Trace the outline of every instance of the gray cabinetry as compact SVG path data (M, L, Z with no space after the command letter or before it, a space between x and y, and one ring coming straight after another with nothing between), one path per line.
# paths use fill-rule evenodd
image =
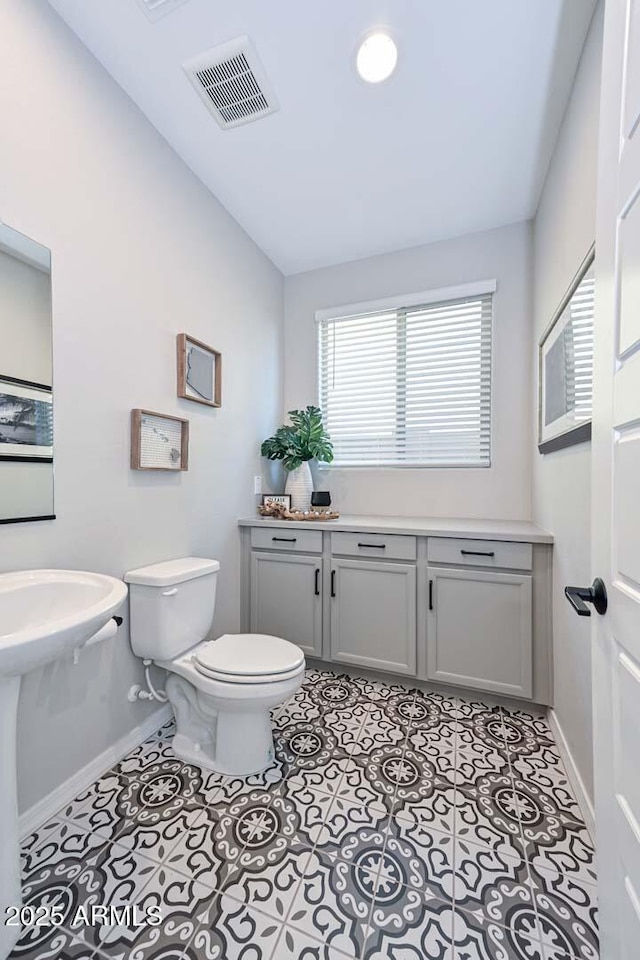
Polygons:
M533 659L532 636L532 577L525 573L506 573L480 569L454 569L429 565L429 608L427 622L427 671L429 679L519 697L531 698L532 694Z
M254 552L251 559L250 631L282 637L298 645L308 655L318 657L322 656L322 566L320 558L285 554Z
M331 564L331 659L338 661L388 671L414 675L416 670L416 565L341 559L333 557Z
M552 705L553 696L551 598L552 576L552 544L550 535L529 523L502 521L473 521L409 518L344 518L337 522L289 522L247 519L242 526L242 601L241 630L281 636L299 645L309 658L468 689Z

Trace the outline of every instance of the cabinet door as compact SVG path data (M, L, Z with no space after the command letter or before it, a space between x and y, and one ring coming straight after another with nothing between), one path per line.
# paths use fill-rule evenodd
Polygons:
M266 554L253 552L251 562L251 597L250 628L252 632L282 637L296 644L307 654L319 657L322 653L322 566L319 558L279 554Z
M440 569L430 566L429 605L427 644L428 679L515 696L532 697L532 587L530 575L498 573L480 570Z
M331 574L331 658L335 660L400 673L415 674L416 664L416 570L413 565L345 560L333 558Z

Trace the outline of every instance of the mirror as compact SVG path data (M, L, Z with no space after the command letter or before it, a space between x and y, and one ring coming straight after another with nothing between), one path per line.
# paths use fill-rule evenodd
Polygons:
M0 523L54 518L53 469L52 318L51 273L51 255L47 248L0 222Z

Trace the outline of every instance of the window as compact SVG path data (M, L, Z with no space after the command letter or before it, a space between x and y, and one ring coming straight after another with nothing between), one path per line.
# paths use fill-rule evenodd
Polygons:
M333 441L336 466L431 466L436 467L491 466L491 356L493 284L484 284L482 293L451 299L441 296L438 301L342 315L319 316L319 361L320 403L327 428Z

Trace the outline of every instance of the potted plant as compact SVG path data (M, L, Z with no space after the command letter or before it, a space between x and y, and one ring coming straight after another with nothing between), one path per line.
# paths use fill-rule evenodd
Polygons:
M305 410L293 410L288 413L291 423L280 427L273 436L263 442L261 448L261 455L273 461L281 461L287 473L285 492L291 495L292 509L309 511L313 483L309 461L314 460L328 462L333 461L333 447L330 439L324 428L320 408L308 405Z

